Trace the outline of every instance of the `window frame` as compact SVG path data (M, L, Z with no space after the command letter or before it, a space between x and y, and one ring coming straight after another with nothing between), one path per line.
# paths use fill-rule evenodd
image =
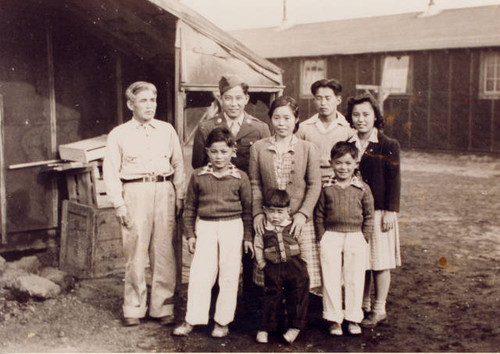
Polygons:
M300 65L300 78L299 97L303 99L309 99L314 97L310 90L311 84L318 80L328 78L327 67L328 63L327 58L323 57L317 57L315 58L305 58L301 60ZM324 74L322 78L317 78L307 84L307 87L305 87L305 71L306 63L311 61L318 62L323 62L323 70ZM304 90L306 92L303 92L303 88Z
M493 55L495 59L494 68L494 81L500 82L500 50L491 50L489 51L482 51L480 54L480 72L478 94L480 99L500 99L500 84L497 85L496 89L490 92L486 90L487 72L487 67L486 62L489 56Z
M406 83L406 92L389 92L386 96L406 97L412 95L413 87L413 65L414 59L412 55L407 53L398 54L394 54L390 53L392 54L383 55L381 59L381 72L380 85L382 85L384 70L385 62L386 58L392 57L397 58L408 57L408 63Z

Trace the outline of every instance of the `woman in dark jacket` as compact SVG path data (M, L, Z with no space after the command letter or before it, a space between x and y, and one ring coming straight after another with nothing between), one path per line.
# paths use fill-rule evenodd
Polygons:
M399 153L400 149L398 141L390 138L383 134L381 130L384 121L377 101L369 94L363 94L348 99L348 112L346 118L358 134L351 141L355 142L360 154L359 169L363 179L370 187L374 198L375 218L374 233L369 241L370 249L370 257L367 267L363 308L367 314L361 325L365 327L374 327L380 322L386 319L385 305L390 286L391 275L389 271L401 265L399 234L397 215L399 211L401 182ZM372 308L370 299L371 281L372 273L375 287L375 300Z

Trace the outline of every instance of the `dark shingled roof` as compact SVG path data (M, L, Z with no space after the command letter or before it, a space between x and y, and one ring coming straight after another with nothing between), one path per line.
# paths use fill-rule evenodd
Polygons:
M273 58L315 56L406 51L500 46L500 5L492 5L479 7L444 10L433 16L421 17L421 13L410 13L384 16L350 19L316 23L302 24L279 30L275 28L268 28L231 31L232 35L247 46L265 58Z

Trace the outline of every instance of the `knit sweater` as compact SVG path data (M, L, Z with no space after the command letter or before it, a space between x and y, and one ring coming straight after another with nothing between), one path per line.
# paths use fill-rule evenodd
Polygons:
M291 203L291 216L298 212L305 215L308 220L312 217L313 211L321 190L321 178L319 162L319 154L317 149L312 143L293 137L291 143L291 149L293 149L293 164L288 185L286 190L290 197ZM273 161L276 152L272 148L274 137L269 137L258 141L250 148L250 160L249 175L251 180L253 199L253 216L263 213L262 203L263 197L269 189L275 188L279 188Z
M184 231L187 238L196 237L195 232L196 217L206 220L228 220L240 217L242 218L244 227L244 239L247 241L252 241L252 232L251 188L248 176L242 171L235 168L229 173L221 177L217 177L212 173L206 173L207 166L194 170L190 180L186 196L183 216L184 226Z
M334 177L324 184L322 191L315 210L315 228L318 240L320 241L325 231L348 232L353 232L362 231L365 239L369 240L373 232L374 220L374 203L370 188L366 184L356 177L352 178L350 185L343 188L337 183Z
M256 234L254 240L255 258L257 262L259 269L263 269L267 261L275 264L287 262L292 257L300 255L300 250L298 241L295 237L291 235L290 230L292 225L291 221L285 226L266 225L263 235Z

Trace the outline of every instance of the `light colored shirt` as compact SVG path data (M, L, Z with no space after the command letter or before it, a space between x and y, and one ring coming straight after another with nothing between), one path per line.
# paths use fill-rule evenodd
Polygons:
M115 208L125 205L122 194L122 180L128 180L157 175L169 176L173 175L173 181L177 199L184 199L184 188L185 178L182 152L179 140L175 130L171 124L155 119L143 124L135 119L131 119L127 122L116 127L109 133L103 166L103 176L108 195Z
M378 130L377 128L373 128L372 132L369 137L367 141L363 144L359 138L357 134L354 136L348 141L353 142L354 142L358 150L358 162L359 162L366 151L367 146L371 143L377 143L379 142L378 137Z
M330 157L331 150L336 143L340 141L347 141L357 133L349 124L345 118L341 113L337 112L337 117L327 128L323 123L317 114L299 124L299 129L296 134L298 138L314 143L320 152L320 167L330 167L331 158Z
M293 145L297 142L297 138L294 136L291 137L289 145L285 151L280 151L278 146L276 142L276 136L272 136L271 139L272 145L269 146L268 149L275 152L275 154L273 157L273 165L275 172L276 180L278 185L278 189L282 190L286 190L288 184L290 180L290 176L293 166L294 152L294 147Z

